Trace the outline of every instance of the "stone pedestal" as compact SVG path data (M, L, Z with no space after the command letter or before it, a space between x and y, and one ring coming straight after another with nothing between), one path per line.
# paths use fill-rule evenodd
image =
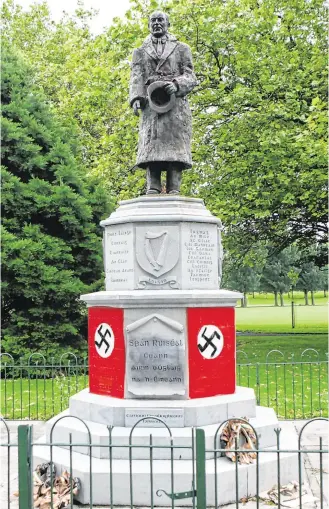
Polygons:
M107 219L100 223L104 228L104 260L106 279L105 283L107 291L144 289L163 290L218 289L221 272L221 222L206 209L202 200L198 199L164 195L155 197L143 197L121 202L119 208Z
M156 497L157 489L172 491L172 477L174 471L175 491L191 491L194 472L192 447L194 427L204 428L207 448L212 450L219 424L232 417L247 417L259 435L259 445L263 448L275 448L277 420L274 410L257 407L253 390L236 386L235 304L242 294L220 289L222 253L221 246L221 223L205 207L202 200L173 196L141 197L122 202L116 212L101 223L104 228L105 291L81 296L88 308L89 388L70 398L69 409L47 423L46 439L61 445L53 448L53 459L59 470L73 464L73 475L80 477L83 486L78 500L84 504L90 501L90 478L94 488L93 503L110 504L109 493L113 490L113 505L130 505L131 468L133 472L134 505L150 506L150 488L156 505L170 505L169 499ZM219 458L216 467L219 489L219 505L235 501L235 466L225 458ZM262 473L260 492L276 483L276 471L273 467L277 458L275 453L260 455ZM255 465L245 465L240 468L239 491L241 497L255 494ZM281 483L295 477L295 464L291 455L281 455ZM208 503L213 506L214 460L210 451L206 461ZM35 464L49 460L50 453L42 438L34 458ZM133 450L133 462L129 462L129 445L138 445ZM192 505L191 499L184 499L179 505ZM175 447L172 461L170 432ZM150 433L155 449L150 450ZM92 455L92 473L90 477L90 459Z
M234 309L237 299L241 297L239 293L219 290L221 271L221 222L206 209L202 200L172 196L138 198L122 202L116 212L100 224L104 227L105 292L81 296L89 307L89 361L90 389L92 393L130 399L193 399L235 393L235 332Z

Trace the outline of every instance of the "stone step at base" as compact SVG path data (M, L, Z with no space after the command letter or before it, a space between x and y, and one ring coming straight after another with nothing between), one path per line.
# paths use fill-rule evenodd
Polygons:
M92 456L98 458L108 458L110 453L108 445L110 438L108 426L88 421L81 421L71 416L68 409L47 422L46 427L46 433L47 441L60 444L69 443L69 435L72 434L72 443L89 444L88 427L91 435ZM134 449L133 454L135 459L149 459L149 452L150 436L152 433L152 440L153 446L161 446L166 448L156 448L154 455L156 460L170 459L170 437L167 428L142 428L136 427L133 432L131 444L144 447ZM260 447L265 448L276 444L276 436L274 429L279 426L277 418L273 409L264 407L256 407L256 417L250 419L250 423L254 426L258 434ZM191 446L192 440L192 428L171 428L174 446L174 459L189 459L193 456ZM132 428L114 427L111 435L112 445L112 457L116 459L129 459L129 438ZM206 449L214 449L214 438L219 425L215 424L201 427L205 430ZM82 454L89 454L89 448L83 445L77 446L72 445L72 449ZM50 434L53 427L52 440L50 440ZM212 458L214 454L208 454L208 458ZM179 449L178 446L186 447Z
M135 410L139 414L144 413L148 415L171 414L173 410L180 410L182 415L180 427L202 426L220 423L231 417L255 417L256 405L255 393L253 389L244 387L237 387L234 394L195 399L181 400L121 399L89 393L89 389L85 389L70 398L69 406L70 415L86 420L107 425L130 427L140 418L131 418ZM170 418L161 417L171 427L175 427ZM130 413L129 424L126 423L126 413ZM147 423L140 423L139 426L150 427Z
M111 470L109 459L91 458L92 468L92 476L90 476L90 456L71 451L73 476L80 478L82 488L76 500L83 504L90 504L90 480L92 480L92 503L100 505L109 505L111 501L111 482L112 480L113 505L131 505L130 476L130 468L132 472L132 480L133 506L151 506L151 486L154 505L165 507L170 503L170 499L162 492L157 495L157 490L163 490L168 493L188 491L192 489L193 469L192 460L174 460L173 465L173 475L171 460L154 461L152 465L152 477L150 469L150 460L133 460L131 464L128 460L113 459ZM236 498L236 465L226 458L222 457L217 460L217 482L218 504L222 505L234 502ZM269 490L277 481L277 454L274 447L266 450L274 452L265 452L259 453L259 491ZM246 465L238 465L238 498L255 496L256 492L256 463ZM284 484L298 478L298 455L294 452L280 453L280 482ZM206 464L206 475L207 507L215 504L215 463L214 459L207 459ZM53 461L59 474L65 469L69 470L70 460L70 451L59 447L54 446L52 453ZM50 460L50 446L36 445L33 448L33 467ZM295 434L282 434L281 441L281 449L292 450L297 449L297 440ZM192 506L192 498L179 500L179 506ZM172 487L172 478L175 483Z

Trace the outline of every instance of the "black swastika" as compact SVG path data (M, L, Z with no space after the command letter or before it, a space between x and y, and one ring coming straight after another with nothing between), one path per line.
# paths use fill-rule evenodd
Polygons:
M97 333L101 338L101 339L98 343L95 338L95 344L99 349L103 344L103 342L106 346L105 355L110 347L110 343L106 340L107 334L111 339L111 333L109 329L106 329L105 333L103 335L102 331L103 325L102 323L98 329L97 328Z
M208 337L205 335L207 330L207 327L206 326L204 330L202 333L202 339L203 337L206 341L206 342L203 347L201 344L198 344L198 347L201 353L204 352L210 345L213 349L213 353L212 351L211 356L212 357L216 354L217 350L217 348L212 342L212 341L215 337L220 340L221 338L221 336L215 331L212 333L210 337Z

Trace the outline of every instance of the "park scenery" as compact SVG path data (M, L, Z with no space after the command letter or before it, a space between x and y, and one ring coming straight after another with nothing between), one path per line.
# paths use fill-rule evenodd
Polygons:
M103 391L105 367L115 373L106 387L112 402L116 382L122 378L121 403L140 399L173 401L178 414L164 422L169 434L193 400L191 374L201 380L204 399L239 397L236 386L253 397L253 409L243 415L233 413L225 418L245 419L239 430L255 453L238 452L234 425L228 423L218 442L205 415L189 425L193 442L181 454L193 459L192 479L182 470L173 489L177 455L164 449L164 464L171 463L157 489L153 488L153 452L149 442L151 500L148 506L137 487L137 503L133 499L131 436L123 457L114 455L113 461L122 461L126 486L130 483L129 507L154 506L165 503L158 492L175 499L190 497L198 509L246 501L251 493L259 506L259 491L272 487L259 483L258 433L248 423L273 409L271 427L277 438L263 447L279 447L278 418L284 432L291 425L302 434L304 420L328 418L327 112L326 58L326 6L322 0L130 0L126 10L95 31L93 22L98 13L78 2L76 10L54 19L50 0L24 6L13 0L4 0L2 5L2 58L1 58L2 146L2 337L0 354L1 419L7 434L8 481L5 488L10 509L16 470L11 477L9 428L17 425L11 421L43 421L38 423L48 439L54 430L45 422L58 416L63 419L73 397L105 398L104 392L93 392L91 378L98 376ZM192 123L191 164L178 166L181 189L171 189L174 180L162 181L154 196L143 196L150 191L151 167L135 164L139 139L140 152L155 142L171 114L150 112L151 98L143 99L143 86L160 82L166 74L164 60L176 69L169 89L181 124L177 131L167 127L166 136L182 139L188 153ZM131 331L155 322L154 335L169 328L181 350L172 354L165 369L184 371L183 387L155 387L154 394L133 376L128 391L127 381L137 345L143 345L139 338L128 341ZM20 509L31 509L32 491L25 491L24 483L32 486L31 461L22 458L23 451L32 450L29 432L21 428L18 444ZM81 503L93 504L91 464L76 482L71 469L65 482L71 486L58 508L73 506L73 494ZM114 487L119 493L120 502L102 496L99 488L99 504L129 505L119 481L115 486L116 462L112 466L112 449L96 459L110 458L108 493ZM300 434L294 450L298 483L289 486L302 509L302 498L312 492L302 490ZM256 461L256 491L238 482L237 465ZM238 487L233 495L217 494L217 456L233 487L233 476ZM109 238L112 234L134 238L123 259L115 260ZM328 502L324 495L321 437L320 474L311 490L321 508ZM118 286L111 287L110 265L122 263L132 279L117 279ZM113 422L90 424L92 438L100 441ZM214 456L215 493L207 500L205 486L211 486L208 461ZM118 336L135 350L117 357ZM110 313L92 328L93 307ZM278 499L269 497L280 508L280 450L277 459ZM231 364L219 363L221 350L227 347ZM157 81L147 75L157 57ZM282 459L282 476L289 472L290 459ZM232 390L222 391L226 376L233 380ZM218 454L232 458L231 472ZM154 36L164 25L172 35ZM173 159L164 160L169 175ZM54 508L53 498L40 508ZM128 209L140 214L141 225ZM96 341L108 345L104 354ZM143 67L140 52L146 47Z

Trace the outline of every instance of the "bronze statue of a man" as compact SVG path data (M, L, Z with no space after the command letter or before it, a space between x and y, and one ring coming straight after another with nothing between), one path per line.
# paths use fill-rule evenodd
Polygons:
M172 35L168 33L169 19L165 13L156 11L149 18L149 29L151 33L145 40L141 47L134 50L131 69L130 90L130 103L137 117L141 109L142 115L140 123L138 152L136 166L147 169L147 194L159 194L161 190L161 171L166 170L167 174L166 189L168 194L178 194L180 189L182 170L192 166L191 150L192 120L187 95L197 83L193 68L191 52L188 45L180 42Z

